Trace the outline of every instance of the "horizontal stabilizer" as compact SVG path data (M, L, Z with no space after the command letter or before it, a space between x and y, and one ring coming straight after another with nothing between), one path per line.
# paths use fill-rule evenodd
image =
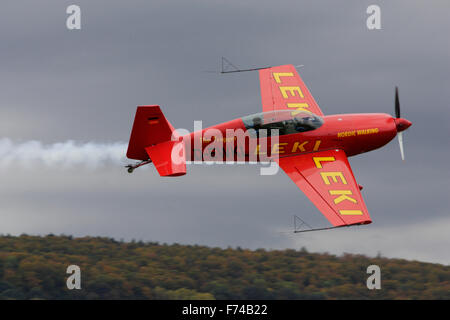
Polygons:
M150 147L146 147L145 150L155 166L160 176L178 176L186 174L185 146L183 140L179 141L167 141Z

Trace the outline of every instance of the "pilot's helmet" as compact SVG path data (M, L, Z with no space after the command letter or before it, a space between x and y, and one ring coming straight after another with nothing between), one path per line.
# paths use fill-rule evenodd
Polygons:
M307 117L303 117L302 120L303 124L313 126L314 121L315 119L313 117L309 116Z
M258 126L262 124L262 121L260 117L257 117L253 118L253 124L256 126Z

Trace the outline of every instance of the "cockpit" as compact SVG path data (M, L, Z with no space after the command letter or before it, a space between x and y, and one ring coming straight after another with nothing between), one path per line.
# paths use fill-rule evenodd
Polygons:
M258 136L285 135L309 131L314 130L322 126L323 122L322 118L312 113L302 111L302 112L287 110L275 110L277 111L263 112L243 117L242 120L247 130L249 131L250 135L255 135L255 132ZM260 133L261 128L267 131ZM293 112L296 115L292 115Z

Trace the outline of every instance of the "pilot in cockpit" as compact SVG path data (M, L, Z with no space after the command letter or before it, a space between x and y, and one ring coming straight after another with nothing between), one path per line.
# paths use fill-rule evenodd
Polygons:
M262 127L262 121L260 117L256 117L254 118L253 119L253 128L257 133Z
M302 117L302 118L297 120L296 123L296 129L298 132L302 132L310 130L312 128L314 128L314 118L310 117Z

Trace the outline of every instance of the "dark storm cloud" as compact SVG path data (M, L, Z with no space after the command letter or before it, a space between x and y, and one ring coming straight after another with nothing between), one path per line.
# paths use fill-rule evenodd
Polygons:
M406 163L401 162L396 140L383 149L351 159L358 182L364 186L363 194L374 221L373 225L352 233L365 246L348 248L345 231L293 239L277 231L290 229L292 214L300 215L313 225L327 225L325 219L284 174L262 178L255 166L190 166L188 176L175 180L160 179L152 168L128 176L115 167L93 171L40 170L19 172L2 171L2 211L6 222L0 232L97 234L159 241L272 248L306 246L323 251L383 252L398 256L448 262L450 257L435 249L436 239L449 245L448 227L448 202L449 176L447 166L448 152L450 84L449 3L441 1L277 1L122 1L77 1L82 10L82 31L68 31L65 27L65 10L71 1L9 1L2 4L0 15L0 136L18 140L36 139L48 143L68 140L110 142L127 142L136 104L159 104L174 126L192 130L193 120L203 120L206 126L261 110L257 73L221 76L201 71L218 69L222 54L241 67L286 64L305 64L299 71L325 114L359 112L393 113L394 86L399 85L403 116L414 122L412 128L405 133ZM368 31L365 25L367 5L375 3L382 7L382 31ZM400 241L397 246L376 239L372 233L386 240L393 232L408 239L417 230L423 230L422 246ZM437 221L441 227L432 233Z

